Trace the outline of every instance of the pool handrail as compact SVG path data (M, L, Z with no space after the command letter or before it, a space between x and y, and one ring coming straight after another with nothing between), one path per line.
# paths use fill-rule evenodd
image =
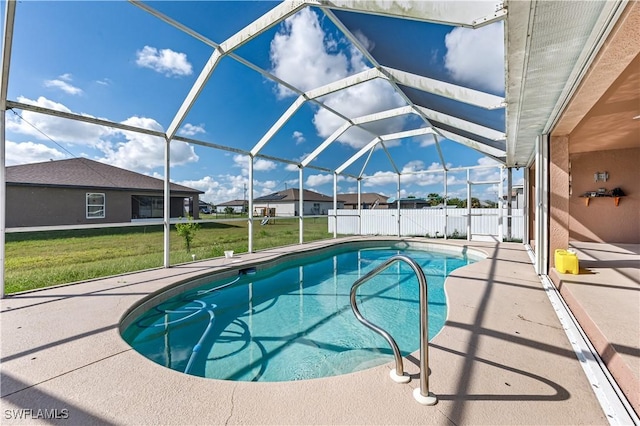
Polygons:
M401 261L407 263L412 269L418 278L419 288L420 330L420 387L415 389L413 394L416 400L423 405L433 405L438 401L434 394L429 392L428 381L429 370L428 365L428 299L427 280L423 271L417 262L409 256L398 254L391 257L368 273L355 281L351 288L350 295L350 299L351 307L357 319L367 327L381 335L390 345L394 353L396 368L391 373L392 378L396 376L395 381L404 382L400 379L404 376L403 363L401 354L397 344L391 335L386 331L364 318L357 307L356 294L358 288L363 284L380 273L394 263Z

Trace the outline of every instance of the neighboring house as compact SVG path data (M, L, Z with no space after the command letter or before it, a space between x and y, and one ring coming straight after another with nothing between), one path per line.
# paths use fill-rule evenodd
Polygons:
M409 197L405 198L400 198L400 209L421 209L426 207L430 207L430 202L423 198L412 198ZM397 208L398 204L398 200L394 198L390 198L387 200L388 208Z
M84 158L71 159L28 164L6 167L6 227L23 227L130 222L137 219L155 219L163 217L164 184L163 180L144 175ZM202 191L171 183L170 217L182 217L186 216L185 205L191 206L198 205ZM197 218L199 213L189 206L189 214Z
M513 185L512 190L512 208L517 209L524 207L524 185ZM507 195L504 195L503 198L505 201L504 205L506 206Z
M248 200L234 200L216 205L216 213L226 213L228 207L233 210L233 213L241 213L247 210L248 204Z
M296 187L253 199L254 216L299 216L299 191ZM327 215L329 210L333 208L333 198L310 190L303 190L303 215ZM337 205L338 209L343 208L343 202L338 200Z
M387 209L388 205L387 201L388 197L384 195L375 193L361 193L361 197L362 209L370 209L374 208L379 209ZM337 194L340 200L344 201L344 209L358 209L358 197L357 193L347 193L345 194Z

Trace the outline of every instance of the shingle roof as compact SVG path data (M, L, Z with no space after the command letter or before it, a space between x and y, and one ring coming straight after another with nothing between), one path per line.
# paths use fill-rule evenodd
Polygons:
M361 193L361 202L369 205L373 204L377 201L381 204L387 204L388 197L384 195L376 193ZM357 193L349 193L345 194L338 194L339 199L343 201L346 205L354 204L358 203Z
M125 190L145 190L162 191L164 183L162 180L120 168L84 158L75 158L63 160L12 166L6 167L6 184L35 185L39 186L62 187L103 188ZM171 183L170 187L171 191L190 193L204 193L198 190L177 184Z
M299 200L299 189L295 188L292 188L260 197L254 199L254 202L291 202ZM304 189L303 196L304 201L312 201L333 202L333 198L316 192Z
M233 200L226 202L217 204L216 206L243 206L249 203L248 202L247 200Z

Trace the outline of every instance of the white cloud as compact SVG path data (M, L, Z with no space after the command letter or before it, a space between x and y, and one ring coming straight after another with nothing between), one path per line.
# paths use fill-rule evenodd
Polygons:
M28 111L22 111L20 115L25 119L23 120L16 116L12 115L7 115L7 130L26 135L42 140L49 140L43 135L46 135L52 139L62 143L82 145L94 147L100 144L102 140L113 133L109 128L88 123L60 118ZM38 106L58 111L72 113L72 111L64 105L50 100L44 97L40 97L36 100L32 100L24 97L18 97L18 101L26 104ZM87 117L93 117L86 114L80 114Z
M318 187L326 184L333 183L333 174L316 174L314 175L309 175L305 183L305 187ZM346 177L342 176L338 176L338 181L344 181Z
M119 139L124 137L125 141L104 143L100 148L106 154L102 160L112 165L141 172L148 172L153 169L164 165L164 140L159 137L134 132L118 131ZM171 166L182 165L193 162L197 162L199 158L190 144L173 141L171 145ZM162 131L162 126L153 119L142 117L131 117L123 122L123 124L155 130Z
M189 123L185 123L178 132L178 134L185 136L193 136L200 133L206 133L204 124L196 125L191 124Z
M368 175L366 179L363 180L363 186L368 187L379 186L393 184L397 184L398 176L396 173L389 171L377 171L372 175Z
M32 142L27 142L17 143L10 141L6 141L6 165L8 166L40 162L51 160L60 160L66 158L66 154L56 149L50 148L45 145Z
M176 183L200 190L205 192L200 197L200 199L210 203L217 204L233 200L242 199L247 199L249 194L244 190L249 188L248 182L248 178L245 176L226 174L215 176L206 176L197 180L187 180L176 182ZM277 185L276 181L270 180L266 181L254 180L254 197L265 195L272 193Z
M254 170L257 171L268 171L276 169L277 166L275 162L269 160L261 159L256 159L258 160L254 160Z
M502 21L475 30L459 27L452 30L445 38L445 43L447 50L445 57L445 67L451 74L453 78L461 83L466 83L476 86L482 90L488 90L495 93L503 93L505 73L504 66L504 50L503 27Z
M349 63L347 56L343 53L329 54L330 46L321 27L316 14L309 8L305 8L298 13L285 20L280 30L274 37L271 43L270 52L273 73L283 80L304 91L321 86L344 77ZM280 98L291 95L290 91L282 86L278 86L277 93Z
M285 167L285 169L286 171L295 172L299 170L299 169L298 165L294 164L287 164Z
M418 142L421 148L422 147L427 147L435 144L436 140L436 136L432 134L429 134L421 136L415 138L414 140Z
M272 72L278 77L301 90L306 91L346 77L352 74L365 70L368 66L360 52L353 48L349 49L348 54L336 50L335 41L324 33L317 16L309 7L285 21L271 43L271 54ZM405 103L385 80L372 80L320 99L328 106L349 117L357 117L401 106ZM324 138L332 134L345 121L321 107L315 115L313 121L319 135ZM372 139L371 133L356 129L341 136L338 141L356 148L362 147ZM392 133L401 130L404 120L399 120L392 123L383 123L371 126L372 130L382 133ZM293 94L287 89L278 85L277 94L280 98ZM364 46L372 47L361 32L356 35Z
M298 144L305 142L306 140L303 133L299 131L294 131L292 135L292 137L295 141L297 145Z
M170 49L159 49L149 46L144 46L144 48L136 52L136 64L141 67L149 68L168 77L173 76L186 76L192 74L192 66L189 62L185 53L176 52Z
M322 98L325 104L346 116L352 118L358 117L402 106L404 102L385 80L375 79ZM358 128L352 128L337 140L355 148L361 148L372 140L375 134L391 134L403 130L405 119L400 117L396 120L390 120L375 122L367 124L368 132ZM344 123L344 120L326 109L322 108L314 115L313 122L320 136L325 139Z
M241 168L241 172L243 176L248 176L248 171L249 161L250 157L246 155L237 154L233 156L234 167ZM264 159L259 158L255 160L253 167L254 171L268 171L276 169L277 167L276 163L272 161Z
M93 148L100 153L95 159L123 168L143 173L149 173L152 169L164 166L164 140L154 136L107 127L73 120L69 120L42 114L37 114L27 111L22 111L23 120L16 116L7 116L7 130L32 137L42 141L54 140L57 144ZM191 145L178 142L171 142L171 164L175 166L197 161L198 157ZM59 111L74 112L62 104L54 102L42 97L35 101L22 97L18 97L20 102L44 107ZM151 118L139 117L131 117L121 123L154 130L163 131L162 126Z
M59 89L68 94L75 95L79 95L83 93L82 89L76 87L70 84L72 80L71 74L66 74L60 75L57 79L49 80L44 81L44 87Z
M477 160L477 164L481 166L496 166L478 169L472 169L470 176L472 181L496 181L500 179L500 175L499 168L501 164L493 159L488 157L482 157Z

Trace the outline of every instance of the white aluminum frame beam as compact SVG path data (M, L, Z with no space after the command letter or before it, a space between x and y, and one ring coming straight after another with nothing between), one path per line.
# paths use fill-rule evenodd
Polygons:
M371 114L352 119L346 122L340 127L321 144L301 162L302 167L307 167L311 161L312 161L330 145L334 142L345 132L351 127L357 125L378 121L403 115L409 114L414 112L411 106L402 107Z
M435 111L422 106L416 105L416 108L422 112L427 118L456 128L485 138L498 141L498 140L506 140L506 134L502 132L483 126L446 114Z
M377 69L373 68L331 83L306 92L300 95L294 102L267 132L254 147L251 151L251 155L257 155L262 149L307 100L312 100L356 85L380 77L380 73Z
M366 70L349 76L314 89L312 89L304 93L304 96L308 99L314 99L349 88L350 87L378 78L384 78L377 68L371 68Z
M192 88L186 97L167 130L166 136L169 141L173 139L177 131L217 66L224 55L225 55L240 47L306 6L304 2L293 1L279 3L271 10L257 19L222 43L214 51L203 68Z
M258 142L250 151L253 156L257 155L260 151L273 137L288 121L298 110L305 102L307 100L301 95L291 104L289 108L285 111L265 134Z
M505 157L505 151L487 145L480 142L457 134L437 127L434 127L442 136L448 139L466 146L486 155L494 157Z
M417 136L434 132L433 128L426 127L407 131L384 135L380 135L372 140L340 166L336 169L336 173L340 174L348 167L352 164L369 150L374 148L379 143L386 141L399 139Z
M426 92L453 99L457 101L476 106L489 110L506 107L505 99L502 97L433 79L388 67L383 67L382 70L393 80L399 84Z
M477 28L506 18L507 12L502 1L497 1L447 2L413 1L408 2L394 1L341 0L307 1L311 4L316 4L329 8L406 19L472 28Z
M348 167L354 162L368 151L373 149L378 143L382 142L382 139L379 137L375 137L377 138L372 139L368 144L363 147L355 154L351 157L339 167L335 171L335 173L340 174Z
M163 131L152 130L140 127L123 124L88 116L45 108L44 107L7 100L6 103L7 109L16 109L38 113L52 116L62 118L98 125L129 131L156 136L164 139L166 135Z

